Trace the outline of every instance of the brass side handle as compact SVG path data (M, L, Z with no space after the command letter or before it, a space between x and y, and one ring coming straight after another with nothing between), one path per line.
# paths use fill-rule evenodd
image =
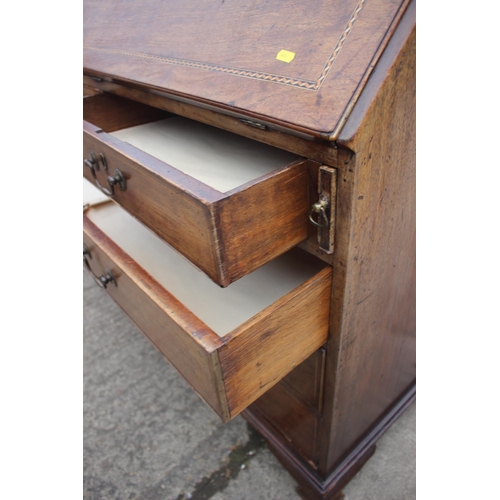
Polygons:
M115 195L115 186L119 186L122 191L125 191L127 187L126 179L122 172L117 168L115 168L113 176L109 175L107 178L109 189L100 184L96 174L99 169L99 161L94 152L90 151L88 158L84 160L84 164L91 172L95 185L106 195L111 197ZM104 170L108 171L108 167L106 159L103 153L99 153L100 162L101 162Z
M88 259L92 259L91 254L87 246L83 243L83 262L91 274L94 280L100 288L106 289L108 284L112 283L117 286L116 280L112 272L107 267L105 270L105 274L99 276L94 273L90 266Z
M311 223L320 228L325 228L329 226L329 220L327 215L327 211L329 207L329 202L328 197L321 195L319 201L313 204L309 212L309 219ZM318 214L318 220L314 220L313 215L314 213Z
M334 249L337 187L336 188L337 172L336 168L321 165L318 170L318 187L317 191L318 201L312 205L309 211L309 220L316 228L316 237L318 245L318 249L328 255L333 254Z

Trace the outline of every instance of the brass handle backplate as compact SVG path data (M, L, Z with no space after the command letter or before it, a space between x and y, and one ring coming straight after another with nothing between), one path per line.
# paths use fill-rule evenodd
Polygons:
M108 284L112 283L117 286L116 280L112 272L107 267L105 270L105 274L99 276L94 273L90 266L88 259L92 259L91 254L87 246L83 243L83 261L85 265L91 274L94 280L99 287L106 289Z
M104 154L100 153L98 158L94 152L90 151L88 158L84 160L84 165L90 169L95 185L105 194L108 196L115 196L115 186L118 185L121 190L125 191L127 187L126 179L122 172L117 168L115 168L113 176L109 175L107 178L109 189L101 185L95 172L100 170L99 163L99 158L103 168L106 172L109 168Z
M309 220L313 225L317 227L317 242L320 250L331 255L334 249L335 221L336 195L336 182L337 172L335 168L321 165L318 171L318 192L317 190L318 201L311 206L309 213Z

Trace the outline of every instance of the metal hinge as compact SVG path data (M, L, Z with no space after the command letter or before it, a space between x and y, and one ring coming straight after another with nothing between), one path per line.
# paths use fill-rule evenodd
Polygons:
M258 122L246 119L240 119L240 121L246 125L263 130L268 130L269 127L268 126Z

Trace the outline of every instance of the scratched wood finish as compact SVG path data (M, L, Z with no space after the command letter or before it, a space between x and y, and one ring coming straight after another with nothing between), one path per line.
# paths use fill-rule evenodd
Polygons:
M286 418L276 418L275 401L279 400L288 411L292 411L293 403L286 405L289 389L283 381L268 394L249 407L244 414L271 442L271 448L312 499L330 500L337 497L345 485L373 452L376 441L414 399L415 355L415 171L414 147L415 143L415 10L413 2L408 8L339 137L337 199L331 311L331 335L327 344L322 416L317 442L319 446L317 468L311 468L312 453L303 460L296 455L297 444L313 433L315 424L305 418L290 444Z
M107 177L118 167L127 180L127 189L123 192L117 185L113 199L180 252L221 286L226 286L288 250L308 237L307 213L309 208L307 160L299 160L226 193L221 193L138 149L107 134L107 126L114 130L128 124L162 118L163 111L112 95L102 94L86 100L84 117L97 123L84 122L84 158L88 158L91 152L104 153L110 170L95 173L105 187ZM93 183L91 171L84 166L83 175Z
M299 0L240 2L211 2L207 0L192 2L164 2L156 0L141 4L111 0L84 0L84 70L88 75L103 76L180 96L186 96L193 101L213 104L223 111L244 110L246 114L307 132L315 136L330 137L348 109L355 101L391 33L392 26L406 0L334 0L327 2L306 2ZM293 61L285 62L277 57L282 48L295 54Z
M356 153L344 155L344 164L339 174L339 196L343 201L338 205L337 224L336 257L334 263L332 311L332 330L337 333L329 340L325 399L328 417L323 420L321 469L324 474L331 472L356 442L413 383L415 376L415 29L414 4L406 14L380 65L375 71L372 82L358 103L360 110L352 114L353 123L347 123L339 141Z
M93 257L89 261L94 274L101 275L107 267L116 275L117 287L109 283L107 291L158 349L186 379L195 390L225 422L236 416L263 393L277 383L294 368L326 341L328 334L329 298L331 290L331 269L327 267L225 336L219 337L159 284L84 215L84 240ZM302 315L296 319L292 314L296 310ZM315 315L307 316L305 311L312 311Z
M333 267L329 340L325 346L326 352L320 418L314 422L307 416L302 416L298 425L287 423L287 410L292 413L294 402L285 403L290 395L304 403L290 387L297 388L297 382L287 382L293 371L246 410L245 416L269 439L273 450L312 499L335 500L347 482L373 453L376 441L413 399L414 355L414 155L414 2L367 0L348 37L349 51L357 55L346 60L346 43L320 89L308 91L205 69L188 68L156 61L149 76L144 69L153 62L132 61L133 55L86 52L85 81L92 85L91 75L104 77L95 87L116 94L294 152L309 159L309 182L317 186L311 174L321 163L338 168L337 198L334 254L329 257ZM219 371L225 361L224 383L234 380L244 393L245 381L237 374L240 368L259 376L259 345L246 346L245 336L229 348L232 336L227 336L225 344L217 349ZM253 129L239 121L243 117L265 123L270 130ZM311 227L309 238L300 245L314 254L312 239L317 236ZM199 36L188 29L185 34L193 45L202 46ZM255 43L257 33L245 32L240 44ZM225 46L220 54L225 58L230 46L231 33L224 32ZM281 14L298 6L293 2L278 3ZM213 20L199 13L192 23L202 25ZM95 14L90 13L91 38L96 36ZM240 395L225 407L238 409ZM311 25L309 15L321 14L320 10L304 17L304 26ZM182 58L182 40L180 36L176 58ZM187 78L187 73L199 72L200 79ZM291 307L288 314L296 320L301 319ZM330 26L333 21L325 17L319 24ZM252 334L258 337L267 326L262 326ZM112 0L100 3L105 12ZM261 2L254 2L252 8L262 8ZM160 43L156 45L159 54L165 48ZM246 348L250 353L250 360L245 359ZM211 393L221 395L220 387ZM117 24L118 33L126 31Z

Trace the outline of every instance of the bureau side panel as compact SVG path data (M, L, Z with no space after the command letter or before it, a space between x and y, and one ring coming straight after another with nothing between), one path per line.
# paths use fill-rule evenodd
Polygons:
M386 71L375 96L367 108L360 125L353 136L343 135L344 143L356 153L344 165L338 183L352 186L343 193L347 197L339 203L348 207L342 213L344 234L336 251L334 266L332 313L332 336L328 345L328 362L325 406L326 417L321 440L323 448L321 467L323 474L328 474L351 449L362 440L370 428L407 389L415 378L415 30L410 28L391 66Z

